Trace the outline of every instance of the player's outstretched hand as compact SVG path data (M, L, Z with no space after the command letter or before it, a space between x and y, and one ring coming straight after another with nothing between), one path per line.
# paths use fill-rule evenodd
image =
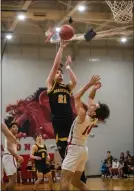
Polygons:
M98 82L99 84L100 78L101 80L100 76L96 75L93 75L89 83L90 83L91 86L96 85Z
M61 47L65 48L66 47L68 43L65 41L61 39L60 46Z
M23 157L19 155L17 158L20 163L22 163L24 161Z
M101 82L99 82L95 84L93 88L96 90L101 88L102 85Z
M66 67L72 63L72 60L70 55L69 54L66 58L66 60L65 67Z

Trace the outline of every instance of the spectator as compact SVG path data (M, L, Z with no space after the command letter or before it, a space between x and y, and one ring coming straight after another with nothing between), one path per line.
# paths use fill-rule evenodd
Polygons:
M126 174L128 176L130 172L129 169L129 168L132 164L132 158L129 154L124 163L124 174Z
M33 163L31 159L29 158L27 165L26 170L32 170L33 166Z
M107 163L110 165L112 165L113 156L112 156L110 151L107 151Z
M131 178L131 175L133 178L134 172L134 157L132 157L131 160L130 164L128 166L128 172Z
M109 174L111 174L111 170L113 158L111 155L111 152L109 151L107 151L107 160L106 158L107 162L107 165Z
M121 152L120 157L120 161L123 161L124 163L125 157L125 156L123 152Z
M126 154L125 160L128 160L129 157L131 157L131 155L129 151L127 151Z
M107 177L108 173L107 160L105 159L101 167L101 171L102 177Z
M31 158L29 158L26 168L27 172L27 181L29 182L33 181L31 180L35 178L32 177L34 177L33 173L34 175L33 166L33 160L32 162Z
M57 166L57 173L56 174L57 180L60 180L61 176L61 172L62 168L61 170L61 164L58 163Z
M20 183L21 181L21 164L18 160L17 165L17 183Z
M118 171L119 165L119 161L115 158L114 160L113 158L112 165L112 169L111 167L110 172L111 176L118 176Z
M50 162L51 165L50 168L51 169L53 182L55 182L56 178L55 165L54 159L53 158Z
M124 175L124 162L123 157L119 162L118 172L119 176L119 177L123 177Z
M127 166L127 170L129 176L130 174L130 177L133 173L134 161L133 157L129 156L128 155Z

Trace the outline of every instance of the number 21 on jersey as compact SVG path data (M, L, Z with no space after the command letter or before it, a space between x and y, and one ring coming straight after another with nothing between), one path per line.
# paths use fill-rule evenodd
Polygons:
M64 95L60 94L59 96L58 94L58 103L65 103L63 104L67 103L66 95Z
M45 158L45 153L42 153L42 158Z

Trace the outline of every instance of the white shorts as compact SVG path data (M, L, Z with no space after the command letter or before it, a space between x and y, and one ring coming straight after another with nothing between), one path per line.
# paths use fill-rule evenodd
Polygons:
M73 145L69 145L67 149L67 154L62 164L62 168L63 170L67 170L73 172L80 171L78 172L83 172L85 168L85 165L88 159L88 148L85 146Z
M2 158L2 162L3 168L7 176L10 176L16 173L17 171L17 164L16 159L12 156L14 155L8 154L4 154Z

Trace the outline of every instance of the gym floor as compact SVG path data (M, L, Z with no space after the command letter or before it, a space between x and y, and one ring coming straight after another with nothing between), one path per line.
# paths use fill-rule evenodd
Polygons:
M110 179L94 178L89 178L87 181L87 183L89 187L90 190L134 190L134 179L126 178L128 179ZM16 190L20 191L18 190L23 190L28 191L33 190L33 184L24 184L26 185L22 184L18 185L17 183ZM37 190L48 190L48 186L45 182L45 184L41 184L39 185L39 189ZM59 190L60 186L59 182L54 184L54 190ZM4 185L2 185L2 190L4 189ZM73 188L72 188L72 190L77 190Z

